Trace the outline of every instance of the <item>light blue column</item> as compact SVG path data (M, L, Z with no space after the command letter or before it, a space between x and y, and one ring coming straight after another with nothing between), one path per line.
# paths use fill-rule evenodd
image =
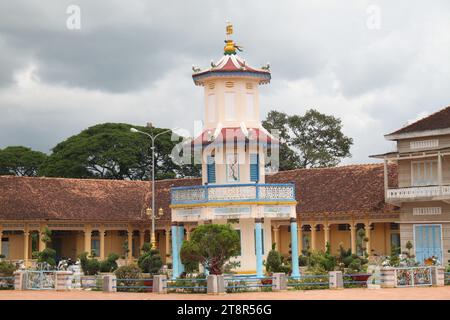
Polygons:
M256 273L258 277L262 277L263 275L263 262L262 241L262 224L261 219L255 219L255 234L256 254Z
M181 261L180 255L181 247L183 243L184 239L184 225L179 225L178 228L178 257L179 265L178 269L180 274L184 272L185 270L184 266Z
M171 226L172 246L172 265L173 273L172 278L174 279L178 278L180 274L179 269L179 254L177 237L178 233L178 229L177 225L173 225Z
M299 271L298 250L298 237L297 226L297 222L295 218L292 218L290 222L291 238L291 245L292 265L292 272L291 276L295 277L299 277L300 276Z

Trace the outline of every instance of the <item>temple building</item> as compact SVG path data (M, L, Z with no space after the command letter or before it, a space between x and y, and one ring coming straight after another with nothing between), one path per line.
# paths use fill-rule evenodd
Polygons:
M269 64L259 68L253 67L237 54L241 49L231 38L232 26L228 25L223 56L206 69L193 67L193 82L204 90L204 127L201 133L185 145L201 156L202 178L161 180L156 182L155 197L158 215L156 223L156 243L164 262L171 265L175 278L185 270L180 260L180 247L198 225L212 223L230 223L239 234L241 241L238 272L263 275L265 260L274 243L283 256L293 261L293 276L298 275L298 256L308 250L326 250L328 244L332 254L338 254L340 245L356 254L368 253L371 259L390 254L393 247L405 248L407 241L413 242L413 249L419 262L435 255L443 264L449 262L450 238L450 107L390 134L386 138L397 142L397 151L372 157L383 159L384 164L365 164L323 168L291 170L268 174L277 161L272 157L280 143L275 134L267 131L261 126L259 86L270 84L271 72ZM0 176L0 255L7 260L23 260L27 266L34 264L33 252L40 251L48 245L55 249L58 259L75 258L82 252L88 252L103 260L110 252L121 255L121 263L135 261L140 255L142 245L150 240L152 222L148 214L152 196L152 182L139 181ZM52 230L51 243L44 243L42 233L46 229ZM363 229L364 243L358 238Z
M202 184L186 187L176 187L171 190L172 200L173 243L177 243L177 228L183 228L183 223L226 223L233 218L236 222L234 226L241 236L241 254L237 259L240 264L239 271L255 270L258 276L263 276L263 260L271 246L271 227L273 219L285 220L295 232L291 232L292 241L295 245L291 247L292 257L298 265L297 235L295 188L291 182L274 184L265 183L265 161L268 148L278 151L278 140L263 128L259 119L259 85L268 84L271 78L269 65L259 69L250 66L245 60L237 55L238 46L229 37L232 33L232 26L228 25L223 57L206 70L195 68L193 76L194 83L204 88L204 131L189 144L200 152L202 159ZM178 259L180 247L173 245L174 276L184 269ZM292 273L298 275L298 267Z

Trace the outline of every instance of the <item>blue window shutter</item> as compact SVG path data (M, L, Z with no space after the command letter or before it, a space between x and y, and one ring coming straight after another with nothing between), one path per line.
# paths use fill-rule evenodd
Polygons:
M212 156L208 156L207 159L207 179L208 183L214 183L216 182L215 165L214 157Z
M250 181L255 181L253 182L259 181L259 155L257 154L250 154Z

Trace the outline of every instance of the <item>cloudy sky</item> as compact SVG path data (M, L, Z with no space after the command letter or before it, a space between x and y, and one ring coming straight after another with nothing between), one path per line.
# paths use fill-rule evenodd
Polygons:
M234 39L246 49L242 54L248 63L258 67L270 61L273 81L261 91L261 107L264 117L272 108L292 114L301 114L313 107L324 113L342 118L345 133L354 138L353 157L345 160L344 164L372 162L368 155L392 150L392 144L384 140L383 135L450 104L450 4L449 0L419 1L371 1L357 0L339 1L296 0L292 1L178 1L110 0L106 1L78 0L39 1L1 0L0 8L0 149L9 145L24 145L48 153L56 143L94 124L106 122L123 122L143 125L149 121L160 127L183 127L193 132L193 122L202 118L202 89L194 86L191 77L192 64L207 67L212 59L217 60L222 56L225 21L230 19L234 25ZM67 21L74 22L70 5L80 7L80 28L68 28Z

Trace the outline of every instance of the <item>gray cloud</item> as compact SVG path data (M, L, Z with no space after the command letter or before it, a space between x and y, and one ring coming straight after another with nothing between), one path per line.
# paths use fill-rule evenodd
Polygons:
M190 73L191 64L207 67L211 59L217 60L222 54L225 19L234 23L236 41L245 47L243 55L249 64L259 67L269 60L272 66L272 83L261 90L262 115L274 108L293 114L300 113L311 107L343 119L345 133L354 138L353 156L344 163L369 162L367 155L391 149L391 144L383 140L383 134L393 131L425 111L430 113L449 104L450 68L449 2L442 0L426 3L413 3L409 1L352 1L343 6L341 1L285 1L276 3L259 1L150 1L132 0L125 2L117 0L103 1L41 1L12 0L0 2L0 148L11 144L22 144L47 152L58 142L90 125L110 121L143 124L149 121L164 127L181 126L192 130L192 122L202 117L202 89L194 87ZM66 28L66 8L70 3L81 6L81 30L71 31ZM369 5L378 5L381 11L381 29L369 30L366 25L368 16L366 10Z

